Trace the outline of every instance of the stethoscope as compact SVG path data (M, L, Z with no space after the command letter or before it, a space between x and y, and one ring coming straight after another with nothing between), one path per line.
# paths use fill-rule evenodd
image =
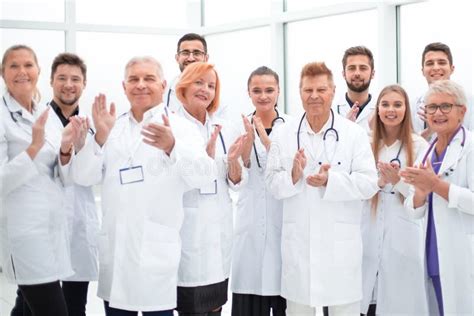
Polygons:
M460 125L453 136L449 141L447 146L448 148L451 142L459 132L461 129L463 134L461 144L462 149L464 148L466 137L466 132L464 126ZM438 140L437 136L430 145L422 161L422 165L425 165L428 158L430 154L433 150ZM454 172L454 168L451 168L443 174L447 177L452 173Z
M167 97L166 108L170 107L169 106L170 100L170 94L171 96L172 89L170 88L168 92Z
M274 109L277 115L276 118L273 119L271 123L271 128L273 128L275 124L279 121L281 121L281 123L285 123L285 119L284 118L280 116L278 111L275 106L275 108ZM261 170L262 168L257 152L255 141L253 143L253 148L255 155L258 168ZM255 110L251 115L251 124L253 124L253 116L257 115ZM258 135L258 131L256 130L257 135Z
M331 111L331 126L327 129L326 130L323 135L324 152L326 157L326 158L330 164L332 162L328 159L326 148L326 141L327 137L330 133L334 134L336 143L337 145L339 141L339 137L338 132L334 127L334 114L332 108ZM303 121L306 116L306 111L302 116L299 123L297 133L297 149L299 150L301 146L300 141L300 137L301 129ZM339 165L341 164L340 160L337 164ZM335 152L335 150L333 156L332 158L334 158ZM319 162L320 166L323 162Z
M20 111L16 111L12 112L8 107L8 105L5 99L5 97L2 97L3 101L3 102L5 106L9 112L12 119L15 124L18 124L19 122L19 118L21 118L22 114L22 112Z
M394 163L398 165L398 167L401 167L401 163L400 156L403 146L403 142L401 142L400 146L397 153L396 157L390 160L391 165L393 163ZM393 194L395 194L395 190L394 192L393 189L394 185L392 185L392 189L391 190L387 192L388 191L381 190L381 192Z
M399 149L397 153L396 157L390 160L390 163L395 163L399 166L397 167L401 167L401 161L399 157L403 147L403 142L401 142Z

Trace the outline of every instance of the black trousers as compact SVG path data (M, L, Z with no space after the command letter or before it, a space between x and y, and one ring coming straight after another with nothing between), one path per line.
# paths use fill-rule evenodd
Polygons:
M59 281L54 282L34 285L18 285L17 296L14 307L11 312L11 316L68 316L66 302Z
M376 316L376 304L370 304L369 307L368 311L366 315L367 316ZM363 314L361 314L361 316L365 315Z
M270 316L272 311L272 316L286 316L286 301L283 297L279 296L264 296L248 294L243 294L233 293L232 302L232 316Z
M86 309L88 288L89 282L62 281L62 291L68 313L67 316L86 316ZM11 316L31 316L37 314L33 314L28 303L26 301L22 292L19 287L17 291L17 296L14 307L11 312Z

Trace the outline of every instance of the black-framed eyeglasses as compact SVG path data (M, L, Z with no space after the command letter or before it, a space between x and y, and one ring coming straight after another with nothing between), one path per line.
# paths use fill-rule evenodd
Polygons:
M186 50L181 50L183 51L179 51L178 54L183 57L187 57L191 56L191 54L196 58L202 58L206 53L202 51L198 50L192 50L194 51Z
M429 104L425 106L425 110L427 114L433 114L439 109L443 114L447 114L450 113L454 105L455 106L459 106L451 103L442 103L440 104Z

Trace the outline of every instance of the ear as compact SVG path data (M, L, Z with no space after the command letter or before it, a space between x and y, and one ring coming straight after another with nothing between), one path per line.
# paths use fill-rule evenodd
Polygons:
M84 82L84 89L87 85L87 80L82 81Z
M180 63L179 62L179 56L176 52L175 57L176 62Z
M374 79L375 74L375 70L372 70L371 77L371 79Z
M161 82L163 90L165 90L167 85L167 84L166 80L162 80L162 84Z
M204 58L204 62L208 62L209 56L209 54L206 54Z
M343 69L341 73L343 78L345 79L345 69Z
M125 81L122 81L122 86L124 90L124 92L126 92L126 88Z

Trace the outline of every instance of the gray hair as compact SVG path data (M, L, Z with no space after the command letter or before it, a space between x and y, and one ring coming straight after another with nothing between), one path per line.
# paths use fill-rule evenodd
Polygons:
M451 80L439 80L430 84L429 88L424 97L425 102L434 94L440 93L449 95L455 98L457 105L463 105L467 106L467 101L466 96L464 90L461 85L458 84Z
M164 80L164 75L163 70L161 65L154 57L148 56L136 56L129 60L125 67L125 75L124 73L125 79L126 79L129 68L136 64L141 63L150 63L156 65L157 70L157 74L161 80Z

